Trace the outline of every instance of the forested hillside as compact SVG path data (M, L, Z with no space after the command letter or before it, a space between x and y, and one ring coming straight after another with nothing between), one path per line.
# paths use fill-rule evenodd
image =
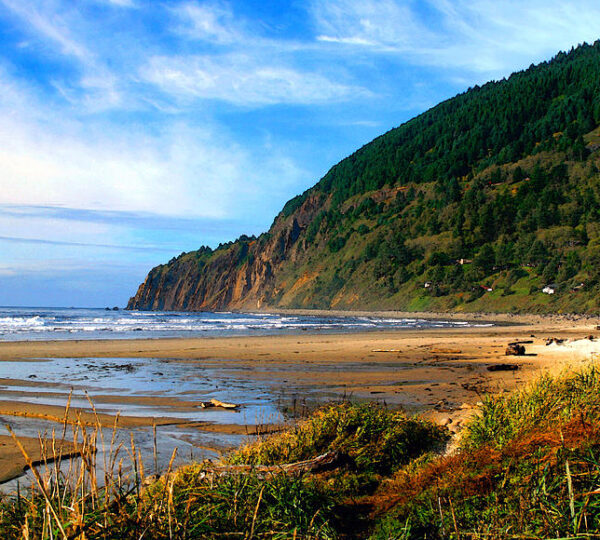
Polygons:
M270 306L308 308L491 311L554 311L598 312L600 303L600 41L592 45L584 45L503 80L476 87L437 106L373 141L332 168L314 187L286 203L269 231L256 238L244 237L213 250L205 247L182 255L152 270L128 305L129 309L256 309Z

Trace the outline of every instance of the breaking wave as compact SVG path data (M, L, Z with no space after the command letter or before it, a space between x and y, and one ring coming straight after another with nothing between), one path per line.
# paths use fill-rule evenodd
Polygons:
M142 338L243 335L260 335L309 331L341 332L362 330L454 327L459 328L470 326L491 326L491 324L470 322L381 317L337 317L250 313L217 313L111 311L99 309L0 308L0 341L59 339Z

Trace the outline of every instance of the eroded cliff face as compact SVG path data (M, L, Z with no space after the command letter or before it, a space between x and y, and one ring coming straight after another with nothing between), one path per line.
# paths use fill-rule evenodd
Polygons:
M259 309L266 305L277 305L282 292L276 279L282 266L293 264L307 256L302 239L302 234L318 212L324 209L322 197L316 194L308 197L294 213L287 217L279 216L267 234L263 235L256 240L239 240L204 257L192 253L183 255L167 264L152 269L128 304L127 309L154 310L196 310Z

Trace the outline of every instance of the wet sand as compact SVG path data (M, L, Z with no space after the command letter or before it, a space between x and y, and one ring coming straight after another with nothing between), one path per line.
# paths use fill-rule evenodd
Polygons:
M27 461L23 454L10 436L0 436L0 483L2 483L19 476L27 469ZM53 450L43 452L39 438L19 437L19 440L34 465L44 462L51 462L53 458L46 457L53 454ZM65 459L72 455L77 455L72 444L66 441L54 443L54 451L58 455ZM51 449L53 444L49 441L45 441L47 448Z
M21 362L57 358L155 359L177 364L178 369L195 373L201 368L218 374L224 398L230 386L238 388L236 398L251 401L256 393L289 412L321 402L346 398L377 401L427 415L457 430L486 392L507 392L544 372L557 372L589 362L596 354L600 343L588 341L569 346L546 346L545 339L553 337L577 341L597 332L595 319L585 319L474 315L476 321L501 320L503 326L329 334L315 334L189 339L23 342L0 343L0 362ZM209 432L249 434L255 432L258 422L226 421L190 422L190 414L198 409L198 392L191 400L183 390L176 397L166 392L146 395L141 391L128 395L105 393L94 397L93 388L90 393L94 402L122 409L118 426L127 428L157 425L192 426ZM4 371L0 382L0 415L30 417L63 422L64 406L27 402L27 391L43 390L46 398L66 402L69 381L51 384L35 379L13 379ZM79 413L85 422L94 423L97 417L86 407L80 405L70 412L69 421L74 421ZM526 356L505 356L506 345L513 341L526 342ZM157 416L126 414L127 408L134 406L156 406ZM0 447L0 479L4 473L5 456L14 449L8 444ZM116 415L100 411L98 417L103 425L113 426ZM514 371L490 371L488 367L508 363L518 366ZM171 408L171 414L162 417L158 411ZM448 316L431 315L442 320Z

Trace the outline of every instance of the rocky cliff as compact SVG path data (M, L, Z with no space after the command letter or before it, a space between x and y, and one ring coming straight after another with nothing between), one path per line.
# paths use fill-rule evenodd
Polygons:
M128 309L161 310L199 310L258 309L266 305L272 305L282 292L275 277L283 266L294 264L305 256L304 245L299 239L317 213L323 209L319 195L307 198L294 214L286 217L280 215L267 233L257 238L243 237L214 251L205 251L183 254L169 263L152 269L128 305Z

